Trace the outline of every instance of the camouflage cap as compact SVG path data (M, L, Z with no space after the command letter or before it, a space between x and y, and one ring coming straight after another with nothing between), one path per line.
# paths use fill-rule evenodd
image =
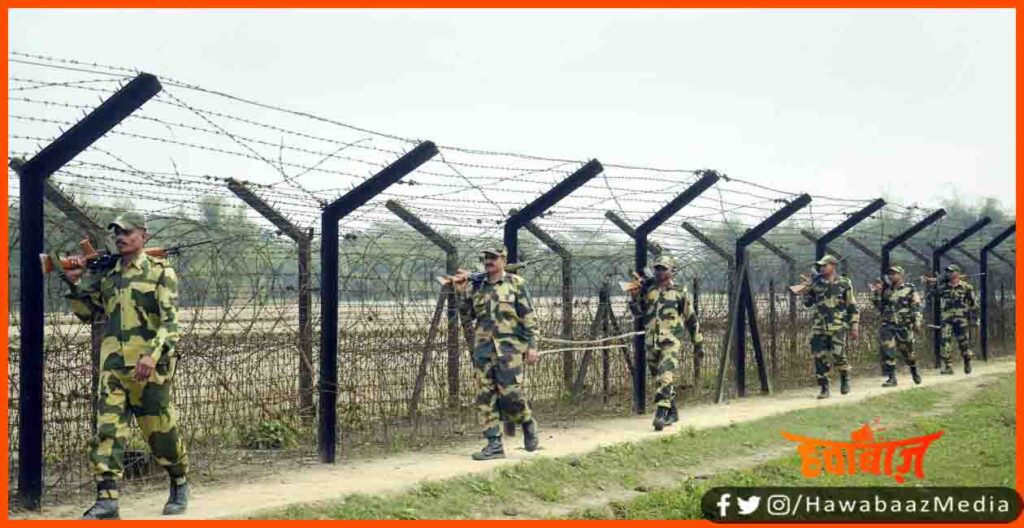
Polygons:
M954 264L950 264L944 269L948 273L962 273L962 270L958 265Z
M653 264L653 267L661 266L671 270L671 269L675 269L675 260L669 255L665 253L661 253L655 260Z
M816 260L816 265L822 266L826 264L833 264L838 265L840 260L833 255L827 254L817 261Z
M887 267L886 273L889 274L904 274L905 272L904 268L901 266L897 265L893 265L888 268Z
M145 218L142 214L135 212L124 212L117 216L107 227L108 229L112 229L116 227L126 231L137 229L148 230L148 226L146 222Z
M507 251L505 247L493 248L484 248L481 253L483 257L484 256L491 255L507 259Z

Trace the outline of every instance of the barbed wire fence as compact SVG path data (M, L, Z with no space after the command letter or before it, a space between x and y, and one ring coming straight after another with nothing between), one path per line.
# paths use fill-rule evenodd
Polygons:
M98 233L121 210L146 213L156 247L212 241L183 251L172 262L180 278L179 318L182 327L175 391L194 475L207 482L315 462L320 315L319 311L321 209L423 142L353 126L331 118L257 102L161 76L163 91L49 178L54 192L44 212L46 250L74 252L83 237L105 244ZM435 278L459 268L476 268L480 249L500 244L508 216L573 174L587 161L472 149L440 144L438 154L345 218L339 231L338 451L343 456L416 448L478 434L471 403L473 373L467 359L467 332ZM630 332L633 322L618 284L634 267L633 229L708 173L702 168L679 170L602 163L604 170L533 220L519 239L519 257L538 312L541 336L574 342ZM736 241L749 229L801 195L722 173L716 182L650 235L650 251L673 254L679 265L676 279L696 293L706 357L696 359L686 346L678 377L684 401L711 401L725 341ZM785 289L814 263L814 240L866 206L872 199L813 195L811 202L752 244L745 257L772 388L813 385L806 313ZM93 492L85 453L93 428L97 353L92 330L71 315L59 280L46 282L44 361L46 498L55 501ZM29 158L139 72L127 68L14 52L9 55L9 157ZM525 390L546 425L567 424L582 418L632 413L633 381L639 369L629 340L617 340L617 347L581 348L528 367ZM856 369L877 369L877 315L866 298L866 281L878 276L877 248L933 211L891 201L830 246L860 291L864 337L849 350ZM8 461L12 480L18 469L19 335L19 176L9 169ZM992 253L990 355L1014 353L1012 239ZM963 219L944 218L930 225L893 256L915 278L929 270L927 244L939 245L969 226ZM164 482L135 431L126 456L128 487ZM1005 225L988 226L947 256L977 270L974 254ZM744 381L752 394L761 388L755 375ZM927 360L930 331L918 351ZM751 371L759 367L752 353L745 366ZM83 229L84 215L97 229Z

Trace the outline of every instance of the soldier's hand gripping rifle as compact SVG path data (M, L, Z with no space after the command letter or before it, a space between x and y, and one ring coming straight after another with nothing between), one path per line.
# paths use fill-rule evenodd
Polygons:
M436 277L437 281L443 286L454 285L460 285L468 281L476 288L487 278L487 272L483 271L471 272L460 268L457 274L452 276ZM518 262L505 265L506 272L516 273L528 266L526 262Z
M105 250L97 251L91 244L87 238L79 243L83 254L60 257L55 254L39 254L43 274L53 272L59 264L62 271L67 271L77 269L87 269L91 271L104 271L114 267L120 255ZM199 242L178 245L167 248L154 247L150 248L144 248L143 252L150 256L159 258L179 254L182 249L213 243L213 239Z
M801 295L810 287L821 280L819 268L816 264L815 267L811 270L810 274L801 274L800 277L802 282L800 284L789 286L790 292L795 295Z
M640 291L645 282L653 280L653 272L649 267L645 267L640 273L636 272L632 272L633 279L629 281L620 281L619 285L623 292L630 294Z

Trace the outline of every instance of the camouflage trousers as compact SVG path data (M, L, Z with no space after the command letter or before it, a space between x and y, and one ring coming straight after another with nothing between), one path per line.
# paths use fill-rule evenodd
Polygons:
M974 357L970 349L969 326L968 320L964 318L954 319L943 321L941 332L941 356L943 364L949 364L951 360L951 356L954 346L954 339L958 349L963 357L968 358Z
M883 324L880 328L880 333L879 335L884 364L890 367L896 367L896 352L898 350L907 365L913 367L917 365L917 357L914 348L914 334L912 329L908 326L887 324Z
M500 353L493 350L487 354L474 353L473 360L477 390L475 401L478 412L478 419L485 436L500 436L499 420L515 423L529 422L532 418L532 413L520 387L524 379L523 372L524 353L517 351L504 351Z
M655 387L654 401L656 407L671 407L675 399L675 392L674 379L680 356L681 346L678 340L670 338L661 338L655 343L651 342L647 343L647 356L646 361L650 374L654 381Z
M133 368L101 370L99 377L99 395L96 434L91 443L90 460L94 477L97 482L101 498L117 498L116 481L123 477L123 460L129 437L129 422L134 417L157 463L166 470L171 477L183 481L187 472L188 457L177 427L177 413L172 398L172 382L177 358L165 355L160 358L150 379L144 382L135 381Z
M845 346L845 329L834 333L816 333L811 336L810 343L811 350L814 361L815 373L817 380L827 379L833 367L840 372L848 372L850 368L846 355ZM829 356L831 354L831 362Z

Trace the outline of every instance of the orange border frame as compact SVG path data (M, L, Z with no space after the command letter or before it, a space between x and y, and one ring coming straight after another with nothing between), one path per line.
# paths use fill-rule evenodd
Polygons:
M364 0L303 0L291 5L279 0L258 0L247 2L239 0L152 0L145 5L137 0L8 0L0 15L6 33L8 25L8 9L15 8L323 8L329 7L348 8L549 8L558 7L587 8L725 8L1011 8L1016 10L1016 51L1015 68L1019 66L1021 51L1020 24L1022 17L1016 2L1005 0L990 1L974 0L901 0L894 2L879 0L642 0L632 5L606 0L560 0L553 2L538 0L380 0L375 2ZM321 521L314 520L280 521L196 520L192 521L177 521L192 524L226 526L315 525L340 522L358 526L376 526L414 523L420 526L444 527L453 522L480 523L485 521ZM521 521L504 521L513 524L539 523L586 527L633 525L677 527L681 524L709 527L717 525L705 520L663 521ZM0 290L7 291L8 285L7 273L9 262L7 233L8 215L5 206L0 214L5 228L1 235L0 256L5 274L0 274ZM1016 418L1019 425L1023 414L1019 405L1024 388L1021 366L1021 344L1016 343ZM1024 442L1018 430L1016 437L1016 488L1020 491L1024 478L1024 465L1020 456ZM0 339L0 365L6 373L8 366L8 336L5 330ZM1016 100L1017 172L1021 169L1020 148L1020 111L1019 96ZM735 526L776 528L787 526L806 528L813 525L792 523L752 524L742 523ZM0 295L0 310L6 318L10 315L7 295ZM52 520L26 520L18 523L59 524L78 521ZM143 527L152 521L122 521L123 525ZM1016 291L1021 291L1024 281L1020 273L1016 274ZM0 505L7 512L8 494L0 495ZM0 405L8 406L7 390L0 393ZM1017 327L1024 326L1021 310L1015 313ZM6 460L1 464L3 475L7 479L9 470ZM9 42L6 37L1 45L6 56L9 50ZM3 66L3 85L7 86L7 62ZM7 145L7 121L3 122L5 150ZM1024 515L1008 525L1024 525ZM848 526L852 524L831 524L819 523L812 526ZM895 524L870 524L874 527L903 526ZM8 191L5 185L0 192L6 202ZM3 437L2 443L5 450L9 447L9 438ZM943 527L972 526L968 524L944 524ZM1018 204L1023 196L1019 189L1015 193ZM4 114L8 113L8 100L3 101ZM1020 74L1018 68L1015 81L1020 85ZM1018 244L1022 236L1018 230L1015 235ZM0 420L7 425L6 412ZM4 513L3 524L11 522Z

